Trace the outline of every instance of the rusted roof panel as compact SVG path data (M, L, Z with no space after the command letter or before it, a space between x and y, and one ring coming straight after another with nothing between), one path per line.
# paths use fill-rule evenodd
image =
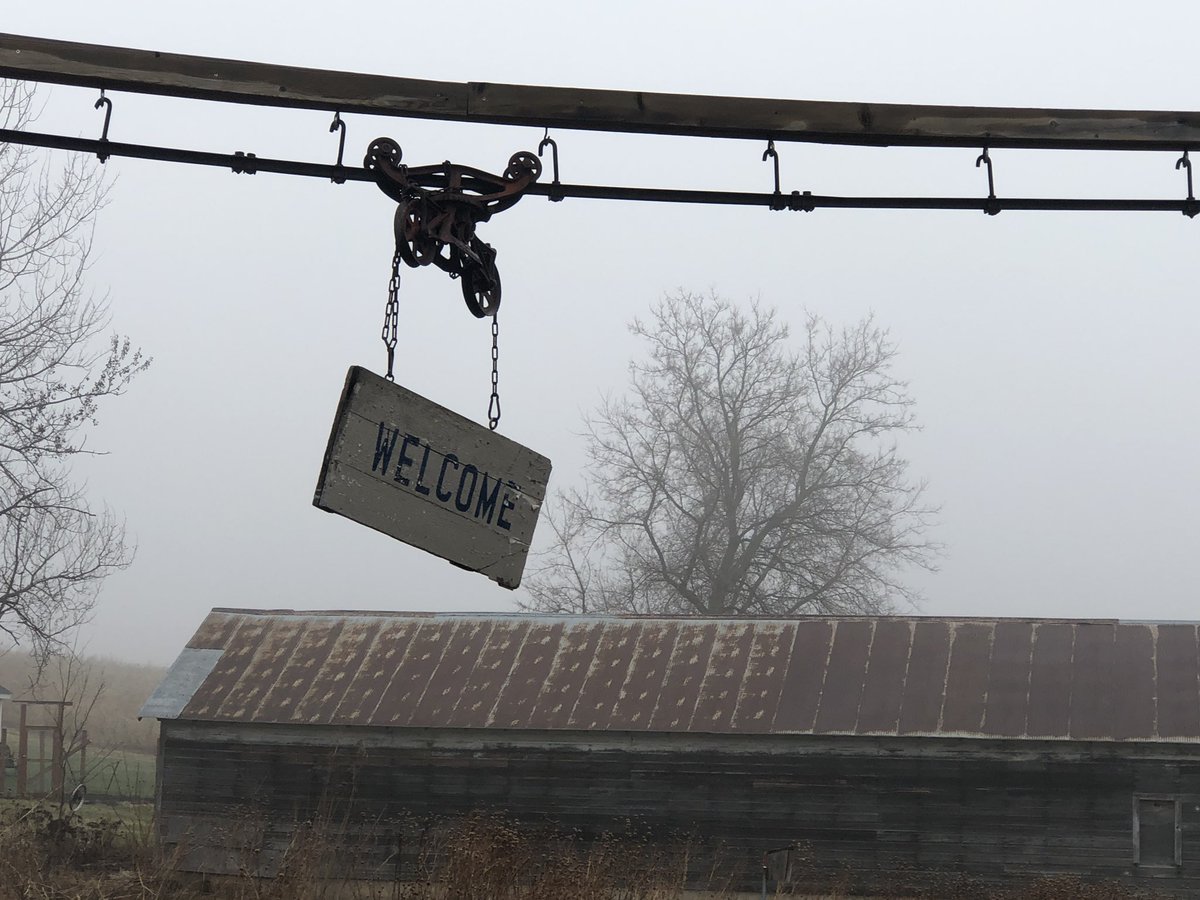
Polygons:
M940 731L941 712L944 699L951 637L951 624L944 621L921 621L916 624L899 723L899 732L903 734L935 733Z
M336 711L350 686L354 673L358 672L383 623L379 621L352 619L339 621L338 637L327 656L312 677L306 693L299 699L291 721L314 724L331 722Z
M212 665L198 671L185 704L147 706L147 714L192 720L237 723L297 723L368 727L707 733L869 735L1113 741L1200 741L1200 646L1196 624L1099 621L838 617L785 620L559 616L213 610L184 650L209 654Z
M441 620L424 621L410 639L393 672L382 688L376 709L370 715L372 722L398 727L407 726L431 682L434 674L452 638L457 622Z
M255 715L274 721L292 720L296 706L308 695L299 693L313 684L320 666L329 656L334 644L340 636L344 623L331 619L313 622L297 633L297 642L286 657L285 665L277 678L268 683L267 690Z
M795 637L796 624L790 623L765 622L756 624L745 675L739 688L740 692L730 731L746 733L764 733L770 731L780 697L779 687L786 661Z
M685 621L680 623L674 651L669 662L662 689L656 700L650 731L689 732L704 676L706 672L720 625L710 621L702 623Z
M1105 623L1085 623L1075 627L1075 654L1072 683L1070 725L1070 736L1082 739L1092 739L1112 733L1116 726L1112 701L1116 680L1113 673L1115 626Z
M822 694L814 728L817 733L850 733L855 730L874 628L873 621L856 619L836 623L832 648L829 658L825 680L826 689ZM835 690L828 689L835 685L840 686Z
M589 729L629 731L631 715L636 715L638 704L627 702L629 694L624 688L628 682L642 636L642 623L635 623L634 628L615 630L605 629L605 635L601 638L599 657L602 662L588 683L594 690L587 703L588 711L583 717L592 720Z
M1056 622L1039 625L1035 630L1034 644L1030 667L1029 695L1026 730L1031 736L1048 737L1068 735L1073 673L1075 629L1071 623Z
M543 620L529 623L520 649L492 711L488 724L498 728L522 728L529 721L541 690L545 685L561 640L564 627L562 622L550 624Z
M834 622L827 620L797 622L796 635L791 654L784 667L785 677L780 689L780 699L771 732L811 732L821 701L830 650L833 642Z
M569 727L572 714L586 682L592 662L595 657L597 644L604 630L598 622L589 626L566 630L544 688L539 694L537 705L533 713L536 720L545 722L548 728L561 729Z
M464 687L470 682L471 674L494 626L490 621L463 620L456 623L453 631L446 640L445 650L426 690L414 709L407 725L414 727L436 727L445 723L460 701Z
M941 726L944 731L971 733L981 731L987 687L988 668L980 662L989 659L993 627L978 623L964 623L955 628L951 652Z
M708 732L727 732L732 730L732 719L737 707L737 702L749 663L750 652L753 641L753 626L745 621L720 630L709 663L708 670L701 686L700 695L693 718L692 730Z
M907 671L913 625L907 620L884 620L876 623L874 639L870 649L869 665L859 710L857 725L860 732L894 733L897 726Z
M350 684L330 719L330 724L349 725L384 724L373 719L384 692L392 682L396 672L407 654L413 650L414 639L426 620L393 618L383 620L358 670L346 673Z
M491 713L503 688L507 682L514 662L525 638L527 630L522 622L516 619L506 620L497 621L462 692L459 702L444 721L447 727L482 728L489 726Z
M1155 698L1154 669L1154 643L1151 628L1146 625L1128 625L1115 629L1111 723L1111 735L1118 739L1137 739L1154 733Z
M1024 733L1028 706L1030 665L1032 652L1033 624L1027 621L1000 621L995 624L989 665L987 696L983 732L988 735L1000 736Z
M1157 626L1157 648L1155 653L1157 710L1157 732L1164 737L1200 734L1200 693L1192 689L1200 682L1200 649L1197 638L1197 626L1189 624L1171 624Z

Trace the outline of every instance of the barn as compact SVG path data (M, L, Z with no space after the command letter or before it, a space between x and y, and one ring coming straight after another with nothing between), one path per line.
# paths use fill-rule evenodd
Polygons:
M206 618L141 713L161 720L156 803L161 837L195 871L272 873L295 834L321 809L337 808L342 834L360 848L346 859L365 877L402 877L413 822L489 808L529 823L558 823L583 838L635 827L661 841L687 839L740 866L745 889L757 889L763 852L791 846L791 879L883 891L948 873L990 884L1016 883L1063 872L1200 896L1200 646L1196 623L904 617L838 617L777 620L408 613L310 612L216 609Z

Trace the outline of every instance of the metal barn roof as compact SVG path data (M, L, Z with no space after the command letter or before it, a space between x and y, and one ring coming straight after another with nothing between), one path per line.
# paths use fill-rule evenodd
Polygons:
M1188 741L1200 739L1200 647L1195 623L931 618L809 618L789 620L263 611L216 609L208 616L141 714L192 721L426 728L771 734L874 735L1116 741Z

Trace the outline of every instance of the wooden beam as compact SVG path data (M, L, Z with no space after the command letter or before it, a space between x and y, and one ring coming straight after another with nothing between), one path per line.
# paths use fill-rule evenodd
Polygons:
M951 107L746 98L463 82L442 82L281 66L0 34L0 77L218 101L379 115L570 129L860 145L1141 150L1200 149L1200 112Z

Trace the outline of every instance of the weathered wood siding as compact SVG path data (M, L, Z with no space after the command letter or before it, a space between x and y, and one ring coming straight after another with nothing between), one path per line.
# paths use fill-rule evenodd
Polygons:
M920 884L931 873L958 873L990 883L1063 873L1118 879L1200 897L1200 745L1070 744L888 738L597 736L494 734L215 725L164 722L160 766L160 825L165 842L184 848L190 865L211 871L273 870L302 823L324 819L349 835L359 855L344 857L368 876L395 877L398 846L411 851L418 821L495 808L532 822L555 822L589 835L635 827L668 842L689 834L744 867L746 889L754 889L762 851L797 842L804 850L803 876L809 881L852 879L853 886L894 890L908 879ZM1134 865L1133 799L1136 794L1182 795L1182 866L1151 871Z

